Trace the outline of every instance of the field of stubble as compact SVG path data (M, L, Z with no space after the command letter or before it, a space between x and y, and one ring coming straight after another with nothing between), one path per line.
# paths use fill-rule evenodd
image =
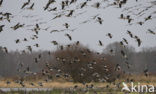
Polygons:
M126 78L132 79L134 83L136 83L137 85L138 81L141 85L152 85L156 86L156 76L151 76L147 77L139 75L134 75L136 76L128 76L123 78L112 83L103 82L99 83L95 83L95 82L83 84L79 83L68 82L60 80L54 81L49 81L47 82L41 79L42 80L28 80L24 81L25 85L24 89L19 83L17 83L11 79L1 79L0 84L0 94L150 94L148 93L135 93L121 92L122 84L122 82L127 82L125 83L129 84L131 83L126 81L128 80ZM8 83L9 81L9 85ZM42 86L41 84L42 82ZM153 94L155 94L154 92Z

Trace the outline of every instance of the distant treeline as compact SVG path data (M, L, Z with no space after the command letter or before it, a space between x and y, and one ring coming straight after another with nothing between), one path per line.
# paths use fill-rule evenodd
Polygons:
M121 68L122 73L133 74L143 74L145 69L149 69L148 70L149 73L154 74L156 73L156 48L144 49L140 52L136 52L134 47L128 46L123 47L117 42L116 42L109 45L104 49L102 53L98 53L89 49L89 48L82 46L83 45L78 46L66 47L65 50L57 49L58 50L52 52L46 51L38 51L30 53L31 52L25 52L25 53L18 51L14 51L6 53L2 47L0 47L0 77L25 76L23 75L34 73L41 73L46 70L49 67L57 69L56 74L55 72L56 75L58 71L64 71L64 74L70 74L70 76L76 77L75 79L79 79L75 76L74 76L75 72L76 72L80 73L78 67L79 69L79 65L83 70L90 70L86 68L82 65L89 66L89 68L93 67L95 71L94 70L91 74L97 75L96 76L104 71L107 71L102 67L100 67L100 65L105 66L109 65L111 69L111 72L116 70L116 69L121 67ZM104 64L99 62L104 62L101 60L106 60L104 61L105 63ZM75 62L82 62L80 63L73 63ZM81 56L81 52L82 54L84 56ZM32 73L27 73L27 72L31 72ZM61 64L59 60L61 60ZM100 72L100 68L101 70L102 72ZM85 74L81 74L79 75L83 75ZM90 75L86 75L87 77ZM73 61L73 62L70 61L74 60ZM96 66L93 65L96 64ZM92 71L87 71L90 72Z

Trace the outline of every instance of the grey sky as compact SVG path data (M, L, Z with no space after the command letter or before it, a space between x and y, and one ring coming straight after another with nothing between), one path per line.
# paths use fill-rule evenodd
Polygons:
M140 17L131 14L139 13L138 12L142 10L146 7L151 5L150 1L156 1L154 0L138 0L137 4L134 0L129 0L127 1L129 2L120 9L115 6L105 7L112 2L110 2L102 0L93 0L89 2L88 2L87 6L82 9L78 9L74 12L73 17L68 18L68 17L63 16L60 18L54 20L50 20L55 16L55 14L60 12L64 13L60 10L61 0L57 0L57 3L50 6L52 8L56 6L59 8L58 12L52 12L44 11L43 8L46 4L48 0L31 0L31 4L29 6L34 2L35 2L34 10L20 9L23 3L27 1L28 0L4 0L2 7L0 9L1 12L9 12L13 14L13 18L11 18L11 22L10 23L6 20L0 22L0 25L5 24L4 30L0 33L0 46L5 46L10 50L17 50L15 49L21 50L26 49L26 46L31 45L31 46L35 44L35 43L39 43L40 47L39 48L33 47L33 50L52 50L56 48L53 44L49 43L54 40L58 41L58 43L63 44L73 43L74 42L79 40L82 44L86 45L92 49L99 51L102 51L107 45L116 41L121 41L123 37L124 38L128 39L129 45L133 46L138 50L144 47L152 47L156 46L156 35L154 35L147 33L147 29L150 29L156 32L156 14L152 14L155 10L156 6L154 6L150 9L147 11ZM39 31L38 39L36 40L32 40L30 39L35 33L28 29L33 29L35 24L40 22L44 22L43 23L39 25L42 29L49 27L48 31L42 30ZM135 35L140 36L138 37L142 40L142 44L139 48L137 45L137 42L133 39L129 37L129 35L125 31L129 30ZM121 13L125 14L126 15L130 14L134 20L132 20L133 25L129 25L126 20L123 20L119 19ZM67 31L56 33L50 33L51 30L63 30L66 28L62 25L67 22L70 26L69 29L76 29L75 31L65 30ZM19 21L21 24L25 24L24 28L21 28L15 31L9 27L13 26L18 23ZM149 16L151 14L153 19L146 22L141 26L136 23L139 21L143 21L145 17ZM70 10L80 6L81 3L85 1L81 0L78 0L78 2L69 7L66 8L66 10ZM96 15L98 14L104 21L102 25L101 25L95 20L91 18ZM101 8L97 9L90 6L99 1L102 2ZM28 42L24 42L22 41L18 44L14 43L16 39L20 39L23 40L24 38L28 38ZM64 35L68 33L72 36L73 40L71 41ZM124 9L136 5L138 6L134 7L128 11L123 11ZM102 41L104 45L102 48L98 44L98 40ZM105 34L110 33L113 35L113 38L111 39ZM83 24L80 24L84 21L89 20L87 19L92 19L87 23ZM30 17L26 18L22 16L31 16L33 15L35 17ZM65 14L68 14L68 11L65 11ZM84 13L80 15L79 14L79 13ZM29 25L34 25L32 26L27 26Z

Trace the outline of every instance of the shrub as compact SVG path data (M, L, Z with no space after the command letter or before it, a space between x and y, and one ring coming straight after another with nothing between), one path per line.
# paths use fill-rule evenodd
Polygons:
M79 44L80 45L73 44L67 47L64 47L64 49L57 49L53 54L54 58L55 56L53 63L52 63L53 65L52 66L56 68L58 73L62 74L66 74L70 75L74 82L80 82L82 83L94 81L96 82L101 81L112 81L114 78L113 73L114 65L108 60L107 59L104 55L101 55L93 51L92 51L88 48L84 46Z

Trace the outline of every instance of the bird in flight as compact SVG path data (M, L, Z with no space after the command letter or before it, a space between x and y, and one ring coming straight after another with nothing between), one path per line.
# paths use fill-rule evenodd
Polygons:
M152 16L150 14L149 16L145 18L145 21L150 20Z
M156 34L155 32L150 29L148 29L148 32L154 35Z
M101 25L103 21L102 19L103 18L97 17L97 20Z
M3 0L0 0L0 8L2 6Z
M55 2L57 1L53 0L49 0L44 9L45 10L47 10L49 8L50 4L54 3Z
M55 41L50 42L54 44L54 45L58 45L58 43L59 42Z
M0 32L4 31L3 30L3 27L6 25L1 25L0 28Z
M112 34L110 33L109 33L106 35L110 38L112 38Z
M133 37L133 33L132 35L131 31L127 30L127 32L132 39Z
M68 13L67 17L71 17L73 14L74 10L70 10L69 15Z
M138 47L140 47L141 43L142 42L140 38L137 37L139 36L135 36L135 38L138 44Z
M34 3L27 9L33 10L34 4Z
M22 9L30 3L30 0L29 0L23 4L21 8Z
M68 34L66 34L64 35L68 37L71 42L72 38L69 34Z
M69 28L69 24L67 23L65 23L64 26L68 29Z
M99 45L102 46L103 46L103 42L102 44L101 40L99 40Z
M13 30L17 30L19 28L24 26L24 24L17 23L16 25L11 27Z
M80 8L82 8L87 5L87 2L86 2L82 3L82 4Z
M127 45L128 43L128 42L124 37L123 40Z
M20 42L20 39L16 39L18 40L15 40L16 44Z

